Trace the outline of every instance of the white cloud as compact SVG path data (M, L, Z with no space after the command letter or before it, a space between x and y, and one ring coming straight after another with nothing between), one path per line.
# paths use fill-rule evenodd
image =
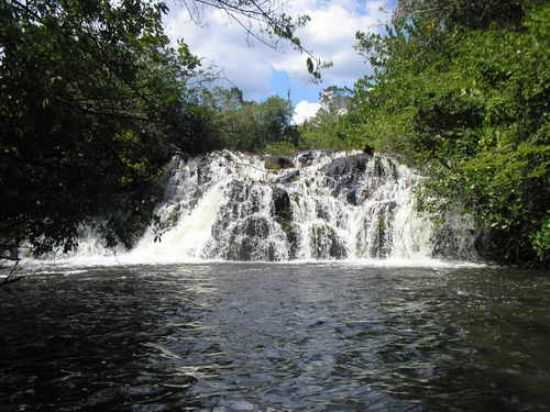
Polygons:
M296 106L294 111L293 120L294 124L301 124L308 120L316 115L321 106L319 103L309 102L304 100L299 102Z
M191 20L186 9L176 3L166 20L167 32L173 40L183 38L189 45L192 52L223 68L226 76L233 82L244 90L247 98L261 98L271 93L271 77L274 70L286 72L291 79L307 82L312 79L307 72L305 62L306 57L287 47L281 51L275 51L247 36L242 28L219 10L204 8L199 25ZM390 0L294 0L288 3L288 13L293 14L307 14L312 18L307 26L299 31L298 35L305 46L326 61L332 61L334 66L323 72L324 84L352 85L353 81L366 72L368 68L353 48L355 31L371 31L379 29L381 23L387 21L389 14L382 12L381 8L390 9Z
M297 1L298 6L307 2L309 9L298 9L297 12L306 12L311 18L310 23L298 33L304 44L325 60L330 61L335 65L323 73L326 84L351 85L356 78L367 71L364 61L353 48L356 31L372 31L379 30L389 17L389 13L383 11L384 7L389 10L389 2L378 0L365 2L345 0L334 0L320 6L312 6L312 0ZM304 57L294 54L285 54L273 64L277 70L287 71L291 76L300 77L308 76L304 69Z

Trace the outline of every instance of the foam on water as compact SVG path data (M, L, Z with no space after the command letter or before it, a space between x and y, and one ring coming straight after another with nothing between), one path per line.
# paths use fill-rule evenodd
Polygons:
M223 151L192 159L174 158L169 167L164 199L155 211L159 222L151 225L132 250L106 250L96 235L90 231L84 232L77 253L55 260L60 265L82 266L237 261L309 263L343 261L353 265L447 267L463 266L475 257L473 232L464 218L450 215L446 220L443 231L433 225L429 217L416 210L414 190L421 179L414 171L388 157L358 153L337 153L307 152L286 160L283 169L269 170L260 156ZM270 159L275 165L281 159ZM159 229L163 234L158 242Z

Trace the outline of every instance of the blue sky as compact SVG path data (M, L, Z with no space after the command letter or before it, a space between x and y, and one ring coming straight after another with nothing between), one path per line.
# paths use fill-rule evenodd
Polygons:
M205 65L214 65L223 72L227 85L235 85L243 90L246 99L262 100L274 94L286 97L289 90L297 112L297 122L315 113L320 90L331 85L352 86L355 80L369 71L367 64L353 49L355 31L378 31L391 16L396 0L292 0L285 2L285 11L292 15L308 14L311 19L307 26L299 31L298 35L304 45L322 59L333 63L333 67L323 70L323 84L314 84L306 69L305 56L284 45L274 50L246 35L245 31L220 10L206 8L198 9L199 18L192 19L184 6L176 0L170 5L171 9L165 21L167 32L173 41L181 38L188 43L192 52L202 58Z

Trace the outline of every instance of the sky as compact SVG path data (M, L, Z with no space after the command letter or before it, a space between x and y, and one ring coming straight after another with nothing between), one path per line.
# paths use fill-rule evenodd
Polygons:
M306 56L283 44L275 50L248 36L242 27L220 10L206 7L199 9L192 19L183 3L176 0L169 3L170 11L165 20L166 31L173 42L181 38L188 44L192 53L202 58L205 66L214 65L223 72L224 83L229 87L236 86L243 90L245 99L260 101L272 95L277 95L286 98L289 92L295 108L294 122L300 123L315 114L319 107L318 101L320 92L323 88L334 85L351 87L356 79L368 73L369 68L366 62L353 48L356 31L380 31L391 15L396 0L287 0L284 8L289 15L309 15L311 19L308 24L297 32L302 44L323 60L332 62L333 66L322 71L322 84L315 84L305 65Z

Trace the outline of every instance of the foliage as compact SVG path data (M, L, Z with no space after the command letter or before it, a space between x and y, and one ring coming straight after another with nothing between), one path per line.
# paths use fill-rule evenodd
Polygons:
M485 244L484 254L502 262L517 263L532 261L544 250L545 233L543 223L547 218L550 199L550 6L543 2L510 0L494 2L470 2L465 0L401 1L400 14L386 36L359 33L357 49L373 64L374 74L361 79L356 83L351 112L347 116L349 140L373 144L377 149L402 155L410 163L422 169L430 178L421 192L422 205L436 211L460 202L475 217Z
M300 126L300 142L299 147L302 149L326 149L345 150L359 148L356 141L350 137L347 129L349 125L346 115L350 104L352 92L351 89L334 86L329 86L322 91L320 95L320 101L321 107L315 116Z
M550 258L550 218L547 218L544 222L540 230L533 235L532 242L537 254L542 261L548 261Z
M199 99L201 105L213 114L210 119L212 130L210 139L215 141L216 146L244 151L263 151L268 145L286 143L292 143L296 138L291 122L293 108L289 101L276 96L271 96L263 102L246 101L241 90L237 88L226 89L219 87L209 90L203 90Z
M191 118L182 115L184 103L181 97L187 79L199 63L182 42L177 51L168 46L168 39L163 32L161 18L166 9L164 4L137 0L87 2L78 0L64 1L42 0L21 3L14 0L0 4L0 134L0 196L2 203L0 214L0 236L5 250L27 240L37 254L59 246L69 249L75 245L79 224L92 217L102 216L102 228L111 242L128 237L114 210L125 210L127 214L140 215L152 201L146 187L157 175L169 156L171 143L180 130L189 127Z
M298 36L297 31L305 26L311 19L308 15L291 16L281 11L281 3L273 0L178 0L183 4L193 20L200 21L201 7L214 7L225 13L230 19L242 27L248 35L264 45L275 49L279 46L279 42L283 40L290 44L293 48L306 56L306 68L316 81L321 80L321 71L325 68L332 66L330 62L325 62L313 54L313 52L305 47Z
M294 156L298 152L298 148L294 144L284 141L278 142L266 145L264 151L265 153L277 156Z

